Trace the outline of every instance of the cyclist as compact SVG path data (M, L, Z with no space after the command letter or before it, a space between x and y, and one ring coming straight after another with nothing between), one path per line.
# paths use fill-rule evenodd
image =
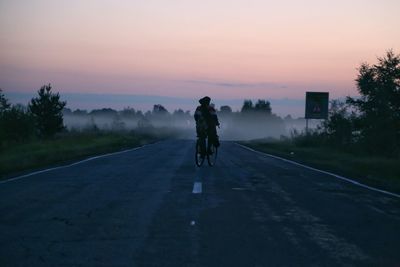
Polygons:
M219 140L219 135L218 137L216 128L217 126L219 127L220 125L215 107L215 106L212 102L209 106L209 108L211 116L211 122L210 122L208 134L209 138L211 137L213 142L212 143L217 147L221 146L220 145Z
M201 150L201 154L203 158L206 153L205 139L208 137L208 145L207 152L211 155L211 147L213 143L217 148L220 144L218 138L216 127L220 125L216 112L214 105L210 105L211 99L208 95L199 100L200 106L197 107L194 116L196 123L196 129L197 137L202 141Z

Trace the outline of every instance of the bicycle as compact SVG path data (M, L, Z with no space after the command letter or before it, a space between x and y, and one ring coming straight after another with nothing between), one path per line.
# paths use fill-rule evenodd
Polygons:
M211 145L209 150L207 149L209 140L209 138L198 138L196 142L195 157L195 162L198 167L201 167L204 162L205 158L206 157L207 157L207 161L209 165L210 166L214 166L216 162L218 149L213 142Z

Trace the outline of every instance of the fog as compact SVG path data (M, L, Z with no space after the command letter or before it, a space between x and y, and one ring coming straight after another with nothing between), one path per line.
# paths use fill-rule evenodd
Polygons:
M173 132L176 138L196 139L196 125L193 116L191 112L178 109L171 113L166 110L162 105L154 105L153 110L145 113L136 110L132 108L127 108L121 111L117 111L112 109L105 109L93 110L89 112L84 110L64 110L64 124L69 131L77 131L81 132L88 131L138 131L155 133L164 131ZM289 137L294 130L300 132L305 130L305 119L294 119L289 116L282 118L272 113L268 114L260 112L245 112L217 111L220 126L217 130L221 140L248 140L266 138L280 139L284 136ZM309 123L309 127L312 128L316 126L318 122L314 121Z

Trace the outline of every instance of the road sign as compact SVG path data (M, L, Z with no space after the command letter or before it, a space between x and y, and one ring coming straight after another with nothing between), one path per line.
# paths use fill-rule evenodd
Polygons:
M305 118L308 119L327 119L328 117L329 92L306 92L306 101Z

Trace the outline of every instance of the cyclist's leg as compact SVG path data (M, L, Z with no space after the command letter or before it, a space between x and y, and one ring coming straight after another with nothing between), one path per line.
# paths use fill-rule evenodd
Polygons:
M211 148L214 142L214 138L213 137L212 131L208 131L207 134L207 139L208 137L207 144L207 153L210 154L212 153L212 149Z
M211 151L211 146L219 146L218 137L216 132L216 128L214 127L215 128L210 128L208 132L208 139L209 137L208 144L208 151Z
M200 145L200 154L203 156L207 155L206 154L206 138L207 136L205 132L203 131L198 131L197 134Z
M203 130L198 126L200 125L196 125L196 132L198 140L198 143L200 147L200 154L203 155L205 154L204 151L205 150L204 147L205 146L204 141L205 143L204 138Z
M201 154L203 157L207 154L206 145L206 138L208 137L204 136L201 138Z

